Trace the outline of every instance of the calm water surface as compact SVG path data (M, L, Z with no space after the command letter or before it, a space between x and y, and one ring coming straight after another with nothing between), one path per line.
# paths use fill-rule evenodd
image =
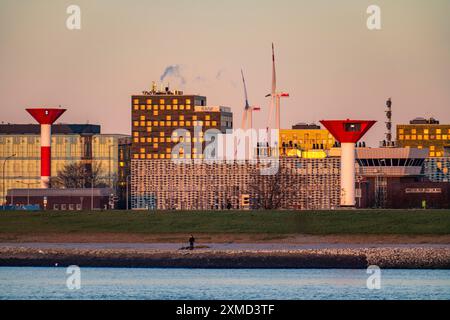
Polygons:
M0 299L177 299L352 299L450 299L450 270L381 270L381 290L368 290L366 284L368 276L365 270L317 269L171 269L90 268L81 268L81 288L77 290L68 290L66 283L68 276L65 268L7 267L0 267Z

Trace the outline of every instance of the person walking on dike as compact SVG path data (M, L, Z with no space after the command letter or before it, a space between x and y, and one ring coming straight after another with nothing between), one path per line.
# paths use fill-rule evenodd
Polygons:
M191 250L195 249L194 248L195 239L192 234L189 239L189 249Z

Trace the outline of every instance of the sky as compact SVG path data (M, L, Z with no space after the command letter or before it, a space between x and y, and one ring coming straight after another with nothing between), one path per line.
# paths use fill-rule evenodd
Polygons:
M268 117L269 101L265 96L271 89L271 43L275 42L278 88L290 93L290 98L281 100L281 127L288 128L298 122L317 122L323 119L357 118L378 120L377 125L367 134L366 141L374 147L383 139L385 100L392 96L394 123L404 123L415 117L436 117L443 123L450 123L450 0L339 0L273 0L229 0L225 1L189 0L0 0L0 120L6 123L33 123L32 118L23 110L28 107L55 106L61 105L69 109L59 121L67 123L101 123L103 133L131 133L131 95L150 89L153 80L169 82L171 87L188 93L206 95L209 105L230 106L234 113L236 127L241 123L244 98L240 69L244 70L251 104L261 106L263 110L254 116L255 127L265 127ZM369 16L366 11L371 4L381 7L381 30L369 30L365 22ZM68 30L66 8L77 4L81 10L81 30Z

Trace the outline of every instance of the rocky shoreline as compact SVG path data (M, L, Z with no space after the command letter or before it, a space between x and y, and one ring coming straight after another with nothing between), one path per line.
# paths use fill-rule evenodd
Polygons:
M43 267L77 265L81 267L143 267L166 268L326 268L357 269L366 268L370 265L376 265L383 269L450 269L450 248L395 248L335 249L275 250L210 250L200 249L192 251L184 250L146 250L112 249L91 250L81 249L51 249L45 250L33 248L7 248L0 248L0 266L26 266Z

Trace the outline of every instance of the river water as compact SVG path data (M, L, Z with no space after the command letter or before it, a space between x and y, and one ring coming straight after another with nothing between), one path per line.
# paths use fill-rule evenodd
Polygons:
M80 281L66 281L76 279L73 275L67 274L67 269L58 267L50 268L26 267L0 267L0 299L156 299L160 300L185 299L310 299L318 300L335 299L450 299L450 270L381 270L380 279L381 289L368 289L367 280L370 275L364 270L322 269L179 269L143 268L80 268ZM77 283L81 284L79 289L74 288Z

